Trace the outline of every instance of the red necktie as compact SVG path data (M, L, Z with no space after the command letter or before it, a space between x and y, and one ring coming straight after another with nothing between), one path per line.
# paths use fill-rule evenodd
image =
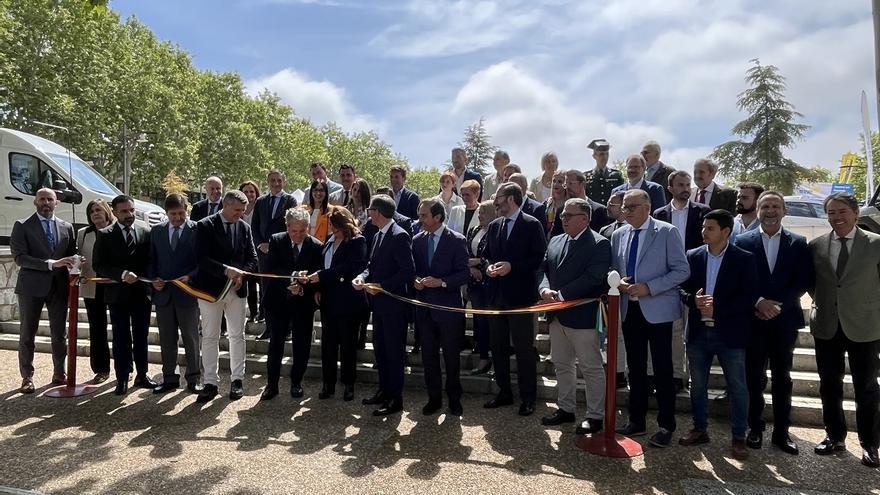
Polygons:
M699 193L699 194L697 202L703 204L705 204L705 189L701 189Z

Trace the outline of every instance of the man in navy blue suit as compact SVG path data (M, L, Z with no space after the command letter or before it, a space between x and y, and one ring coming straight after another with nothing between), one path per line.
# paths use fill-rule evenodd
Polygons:
M389 175L392 193L396 206L396 212L412 220L415 220L420 199L418 194L405 187L407 172L407 168L402 165L395 165L390 168Z
M745 356L750 334L751 313L758 298L758 280L755 255L728 242L733 226L733 216L725 210L718 209L706 214L703 221L704 246L691 250L687 254L691 277L681 285L682 298L689 308L688 329L688 356L692 380L690 393L694 428L678 442L685 446L708 443L708 380L713 359L717 357L724 374L730 400L730 418L732 433L732 456L743 461L748 457L745 441L749 400L746 382Z
M538 201L528 196L527 192L523 199L522 211L531 216L542 221L546 220L546 204ZM528 182L524 174L518 173L510 174L509 181L516 183L524 192L528 190Z
M460 186L467 180L476 180L481 186L481 190L479 195L479 199L482 200L482 191L483 177L477 172L466 169L468 161L465 150L461 148L454 148L451 153L452 172L456 175L455 190L456 194L460 195Z
M487 263L486 273L488 289L493 307L500 309L522 308L532 305L539 299L537 274L544 257L546 242L542 222L521 212L524 194L518 185L508 182L499 186L493 201L498 217L489 224L487 235L487 243L484 253ZM521 403L519 414L526 417L534 412L537 386L536 359L534 341L536 322L531 314L507 314L490 317L490 344L496 371L495 380L500 390L497 396L483 406L490 409L513 404L513 398L510 377L509 349L512 342L517 361L519 391Z
M373 340L376 363L379 370L379 388L375 395L362 401L366 405L380 405L373 413L374 417L393 414L403 410L402 396L404 377L406 331L410 309L407 304L372 289L366 289L371 295L374 335ZM373 237L367 269L351 282L355 289L364 290L364 283L376 283L390 293L404 295L414 279L415 273L409 234L392 220L395 212L394 200L388 195L374 195L368 209L371 221L379 230Z
M703 204L690 201L691 187L691 175L682 169L671 173L668 179L668 188L673 197L668 204L654 210L653 217L676 226L687 250L698 248L703 244L702 233L702 222L704 215L710 211L709 207Z
M613 189L611 193L622 190L626 191L634 189L642 189L648 193L650 200L650 211L652 212L658 208L666 204L666 194L662 186L654 182L649 181L645 178L646 170L646 161L641 155L633 154L628 157L626 161L627 177L627 182Z
M746 444L752 448L761 448L765 423L762 416L765 405L763 393L768 359L772 378L771 388L774 426L771 442L788 454L798 455L798 448L789 435L792 390L791 371L795 344L798 332L805 324L800 300L813 281L813 266L805 237L784 229L781 224L786 212L783 195L774 191L767 191L760 195L757 202L759 227L739 235L735 240L736 246L752 253L756 258L759 281L758 300L753 312L751 341L746 353L747 384L749 391L749 432Z
M459 308L463 307L461 287L469 281L468 255L465 237L445 226L445 209L442 203L436 199L426 199L419 204L418 213L421 230L413 239L412 245L416 274L414 286L417 298L430 303ZM461 313L422 308L416 308L416 323L421 333L422 357L429 400L423 408L423 414L432 415L442 407L442 388L440 358L439 352L442 347L446 371L446 387L450 413L457 416L462 415L459 353L463 344L465 324L465 315Z

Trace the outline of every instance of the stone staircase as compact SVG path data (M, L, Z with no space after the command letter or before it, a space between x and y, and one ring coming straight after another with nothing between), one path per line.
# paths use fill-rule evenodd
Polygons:
M813 338L807 329L800 329L793 364L793 397L792 420L797 425L822 426L821 404L819 397L819 379L816 369ZM549 359L550 347L548 324L542 316L539 321L535 344L540 356L538 367L538 398L553 403L556 397L554 368ZM476 366L479 356L469 351L473 347L472 320L468 316L465 350L460 353L461 379L465 393L491 394L496 391L490 377L483 376L473 377L467 373ZM249 323L246 331L247 373L265 374L268 340L257 340L256 336L263 332L264 324ZM358 352L358 373L359 395L366 395L378 379L378 374L374 367L374 355L372 345L372 328L368 327L366 348ZM321 332L320 313L316 313L309 364L305 377L321 379L320 348ZM152 312L148 341L148 355L152 374L158 374L161 362L156 314ZM425 387L421 355L407 353L406 387L421 388ZM19 321L0 321L0 348L14 350L18 347ZM89 332L85 310L80 300L77 352L79 356L88 356L90 351L88 339ZM36 352L50 353L50 335L46 313L44 309L36 341ZM846 375L844 390L845 396L844 407L849 425L855 425L855 410L851 377ZM710 384L710 397L716 396L725 384L720 367L716 366L711 369ZM728 413L726 401L710 400L710 413L724 418ZM683 412L691 410L687 390L677 396L677 410ZM228 341L221 337L221 369L228 369ZM281 376L289 374L291 348L288 341ZM619 390L617 396L619 406L626 406L627 390ZM92 376L90 369L79 370L80 382ZM771 418L769 384L765 394L768 405L765 414ZM183 350L179 347L179 362L184 363ZM516 370L515 358L511 358L511 369ZM412 343L412 332L408 337L408 351ZM263 386L259 381L245 386ZM316 390L307 390L306 394L317 394ZM583 401L583 393L577 397Z

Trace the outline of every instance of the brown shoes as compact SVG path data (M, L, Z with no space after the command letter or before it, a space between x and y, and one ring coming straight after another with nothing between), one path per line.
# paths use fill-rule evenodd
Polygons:
M66 374L62 372L60 373L55 373L52 378L51 385L64 385L66 382Z
M92 381L92 383L97 385L106 381L109 379L109 373L102 372L96 374Z
M687 434L679 439L679 445L684 446L690 446L709 443L710 439L708 433L704 431L700 432L701 431L692 430Z
M21 394L31 394L35 392L35 387L31 378L23 378L21 386L19 390Z
M749 456L745 439L733 438L732 443L732 448L731 452L734 459L741 460L746 460Z

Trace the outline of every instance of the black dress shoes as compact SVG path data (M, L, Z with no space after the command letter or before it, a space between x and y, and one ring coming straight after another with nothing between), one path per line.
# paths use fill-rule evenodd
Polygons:
M755 449L761 449L762 445L763 437L763 432L755 430L750 430L746 438L746 444L748 448Z
M787 433L778 435L774 433L771 440L772 444L776 446L786 453L793 455L799 455L799 450L797 444L793 441Z
M255 338L258 340L267 340L269 339L271 335L270 331L267 329Z
M214 399L218 394L218 389L217 385L209 384L205 384L202 389L197 396L196 403L206 403Z
M588 418L576 426L575 433L579 435L592 434L600 432L603 430L603 420L599 419L594 419Z
M333 397L335 394L335 389L328 386L324 384L318 396L319 400L324 400Z
M880 458L878 458L878 448L868 448L863 450L861 461L862 464L868 467L875 468L880 467Z
M290 393L291 397L294 398L302 398L304 395L304 391L301 385L302 384L291 384Z
M373 416L385 416L393 414L399 412L403 410L402 399L400 398L387 400L380 408L373 411Z
M628 423L624 426L616 428L616 433L627 437L642 436L647 433L646 427L643 425L637 425L632 423Z
M423 415L428 416L432 415L439 411L442 407L442 400L438 399L429 399L429 401L423 406L422 411Z
M835 452L842 452L846 450L845 443L842 441L837 441L827 436L825 439L814 447L814 452L818 455L829 455Z
M190 393L195 394L197 394L201 392L203 388L202 386L195 382L191 383L187 383L187 389Z
M373 396L363 399L362 402L363 405L379 405L384 404L385 400L383 392L379 389Z
M162 394L179 388L179 383L174 383L164 382L152 389L154 394Z
M513 400L512 396L505 394L499 394L494 398L485 403L483 407L487 409L492 409L513 404Z
M125 379L117 380L117 384L113 394L117 395L125 395L128 391L129 386L127 378Z
M230 387L229 399L234 401L242 398L244 394L242 380L233 380Z
M260 401L267 401L272 399L276 397L279 392L277 386L272 387L268 386L263 390L260 396Z
M354 385L345 385L344 387L343 400L347 402L352 401L354 398Z
M561 409L556 409L553 413L546 415L541 418L541 424L547 426L554 426L566 423L572 423L576 421L575 414Z
M532 415L535 411L535 401L525 401L522 402L517 415L524 416L528 416Z
M458 400L449 400L449 414L456 416L463 416L463 408L461 402Z
M150 378L146 375L137 375L133 383L134 387L146 388L155 389L158 385L158 383Z

